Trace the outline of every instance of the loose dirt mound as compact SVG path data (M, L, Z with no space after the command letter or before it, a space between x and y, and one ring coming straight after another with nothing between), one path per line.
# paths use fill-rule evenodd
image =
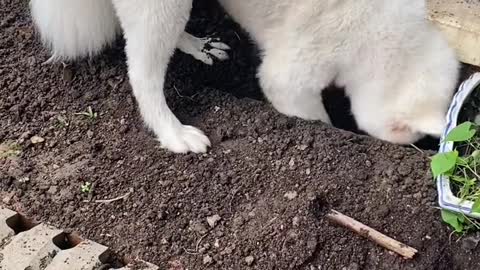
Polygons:
M88 238L109 246L122 256L138 256L168 269L478 269L480 264L475 252L462 248L462 244L441 221L436 205L436 192L428 167L428 153L393 145L317 123L310 123L281 116L268 105L250 98L239 99L219 91L234 93L238 97L261 98L255 78L255 65L259 62L247 39L214 5L212 11L205 2L198 6L189 28L199 34L217 32L233 48L231 61L208 67L179 52L174 58L168 75L167 94L172 108L183 121L201 127L212 139L213 147L206 155L175 155L162 150L140 120L127 78L121 42L93 61L81 61L69 66L40 64L49 57L37 41L24 0L2 0L0 14L0 143L9 153L0 158L0 204L60 227L73 229ZM418 249L418 257L411 261L406 261L342 228L334 226L322 217L322 212L330 206ZM99 115L94 119L74 114L85 110L89 105ZM92 194L82 193L80 186L86 182L93 183ZM129 194L125 199L106 204L94 201L113 198ZM31 136L43 137L44 142L31 143Z

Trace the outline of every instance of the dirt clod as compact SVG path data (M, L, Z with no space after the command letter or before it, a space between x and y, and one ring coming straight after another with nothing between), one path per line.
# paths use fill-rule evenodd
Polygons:
M288 191L288 192L284 194L284 197L288 199L288 200L292 200L296 198L298 195L299 194L295 191Z
M207 222L211 228L214 228L221 219L221 217L217 214L215 214L215 215L207 217Z
M252 256L247 256L245 259L245 263L249 266L251 266L254 262L254 257Z
M211 256L207 255L206 254L203 258L203 264L205 265L209 265L213 263L213 258Z

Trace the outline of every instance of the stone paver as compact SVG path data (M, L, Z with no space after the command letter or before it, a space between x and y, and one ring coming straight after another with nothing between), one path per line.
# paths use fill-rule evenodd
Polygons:
M3 242L3 241L12 236L15 234L14 230L7 225L7 220L16 216L18 214L17 213L8 209L4 208L0 208L0 246Z
M42 266L46 266L51 260L60 250L53 242L52 239L62 234L64 232L44 224L40 224L29 230L15 235L7 245L5 245L0 253L0 269L11 270L23 270L27 269L32 270L40 270Z
M44 224L40 224L28 230L15 235L15 231L7 225L7 221L19 214L15 212L7 209L0 206L0 270L90 270L99 269L105 261L102 257L108 257L109 248L89 240L83 240L77 245L69 249L61 250L55 243L56 237L63 237L64 231ZM139 260L138 260L118 270L159 270L158 266Z
M64 269L73 270L92 270L97 268L103 263L99 260L101 256L107 253L108 249L107 247L94 242L87 240L85 240L76 246L70 249L60 251L53 259L50 263L44 270L60 270Z

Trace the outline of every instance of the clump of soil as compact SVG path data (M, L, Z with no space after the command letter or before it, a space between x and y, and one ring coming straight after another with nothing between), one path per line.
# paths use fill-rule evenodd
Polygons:
M173 58L167 80L166 91L170 106L182 121L202 128L212 141L214 147L206 154L176 155L163 150L142 124L128 81L121 41L96 59L67 65L40 65L49 57L36 38L25 1L4 0L0 15L0 126L1 145L17 145L19 152L0 158L0 204L21 212L32 218L78 232L83 236L108 246L121 256L141 258L168 269L479 269L480 263L474 250L461 248L461 243L441 221L436 202L436 190L429 171L429 151L424 152L383 142L315 122L308 122L282 116L265 103L257 100L261 97L255 77L255 69L258 59L248 39L217 7L206 2L197 3L189 30L200 35L216 31L232 48L232 60L209 67L179 53ZM331 207L420 250L413 261L407 261L342 228L333 225L322 217L320 205ZM95 119L75 114L84 111L89 105L99 114ZM81 186L86 182L94 183L90 193L81 193ZM96 202L128 194L125 199L108 203Z

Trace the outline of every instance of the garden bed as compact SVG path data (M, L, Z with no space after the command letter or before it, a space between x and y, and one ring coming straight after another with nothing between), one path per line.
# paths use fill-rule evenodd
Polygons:
M318 123L306 122L282 116L261 100L254 70L259 61L247 37L214 6L198 3L189 29L197 34L217 32L231 48L232 60L209 67L183 54L176 54L171 64L166 86L169 104L182 121L202 128L212 140L213 148L205 155L177 155L163 151L141 122L128 81L121 41L94 61L81 61L70 66L41 64L48 56L35 37L24 0L3 0L0 15L0 148L6 154L0 158L0 204L62 228L69 228L92 240L110 247L121 256L138 257L168 269L479 269L480 262L474 248L475 234L459 240L441 220L437 204L435 185L429 170L429 156L434 153L390 144ZM419 250L414 260L407 261L348 231L332 224L321 215L329 206ZM328 107L343 117L334 117L334 123L342 127L352 127L344 100L336 96ZM111 203L96 201L129 195ZM82 114L90 106L96 114ZM467 66L463 73L466 77L473 70ZM81 190L86 182L92 183L92 187Z

